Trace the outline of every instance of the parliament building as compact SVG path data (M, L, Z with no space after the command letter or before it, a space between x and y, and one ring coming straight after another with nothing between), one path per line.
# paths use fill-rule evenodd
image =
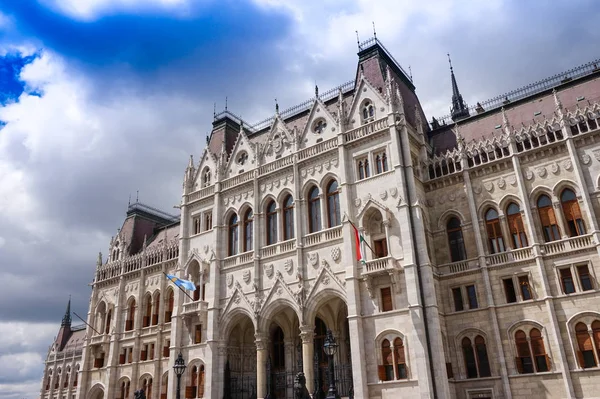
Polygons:
M336 387L341 398L600 398L600 70L595 61L469 107L463 99L452 67L448 84L452 86L451 113L447 117L429 118L424 114L411 77L375 37L359 45L357 72L351 81L297 105L252 126L228 110L215 115L207 145L191 158L184 173L179 216L173 216L136 201L128 207L125 220L89 274L94 276L86 327L72 327L69 308L49 350L41 386L41 399L132 399L136 390L143 389L148 399L175 399L177 382L173 364L180 351L187 367L181 378L181 397L223 399L292 398L295 374L303 371L312 398L325 398L328 386L328 358L322 349L329 330L338 345L334 358ZM197 291L182 291L164 276L172 274L195 283Z

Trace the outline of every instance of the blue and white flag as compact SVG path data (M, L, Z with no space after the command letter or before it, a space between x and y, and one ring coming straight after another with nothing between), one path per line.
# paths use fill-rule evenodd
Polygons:
M166 273L167 278L177 286L191 291L195 291L196 287L194 283L188 280L181 279L173 275L167 274Z

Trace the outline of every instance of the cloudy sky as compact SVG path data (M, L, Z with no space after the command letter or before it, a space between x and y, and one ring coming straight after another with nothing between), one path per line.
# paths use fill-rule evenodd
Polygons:
M374 20L379 38L406 70L410 65L415 84L428 118L448 114L451 92L446 52L451 53L460 88L469 105L600 57L598 48L600 7L596 1L478 1L432 0L425 2L393 0L253 0L0 0L0 279L3 283L0 299L0 398L35 398L39 393L45 353L57 331L70 293L75 311L85 316L98 250L106 253L109 240L123 220L129 195L139 190L140 201L171 211L180 198L182 176L190 152L198 157L211 126L214 101L221 110L228 96L229 109L252 123L273 115L275 97L283 109L312 97L315 81L323 91L352 79L356 70L356 29L362 41L370 37Z

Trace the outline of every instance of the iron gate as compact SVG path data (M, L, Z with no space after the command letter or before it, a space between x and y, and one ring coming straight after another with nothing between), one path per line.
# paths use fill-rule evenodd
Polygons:
M241 375L238 373L232 373L229 365L229 361L227 361L224 376L224 399L256 399L256 375L251 374L249 375Z

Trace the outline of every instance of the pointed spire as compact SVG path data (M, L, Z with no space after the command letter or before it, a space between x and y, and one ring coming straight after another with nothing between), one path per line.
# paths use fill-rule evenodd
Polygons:
M556 111L561 110L563 109L562 103L559 97L558 98L558 93L555 88L554 90L553 88L553 95L556 107Z
M452 99L451 115L453 122L470 116L468 108L461 95L458 88L451 61L450 55L447 53L449 62L451 74L452 92L453 92Z
M279 115L279 107L277 99L275 97L276 108L275 106L276 110L276 115Z
M318 99L319 97L319 91L318 86L319 85L315 84L315 98Z
M69 300L67 306L65 314L63 317L61 324L61 328L62 326L66 326L70 327L71 325L71 314L70 310L71 300L71 296L69 296Z

